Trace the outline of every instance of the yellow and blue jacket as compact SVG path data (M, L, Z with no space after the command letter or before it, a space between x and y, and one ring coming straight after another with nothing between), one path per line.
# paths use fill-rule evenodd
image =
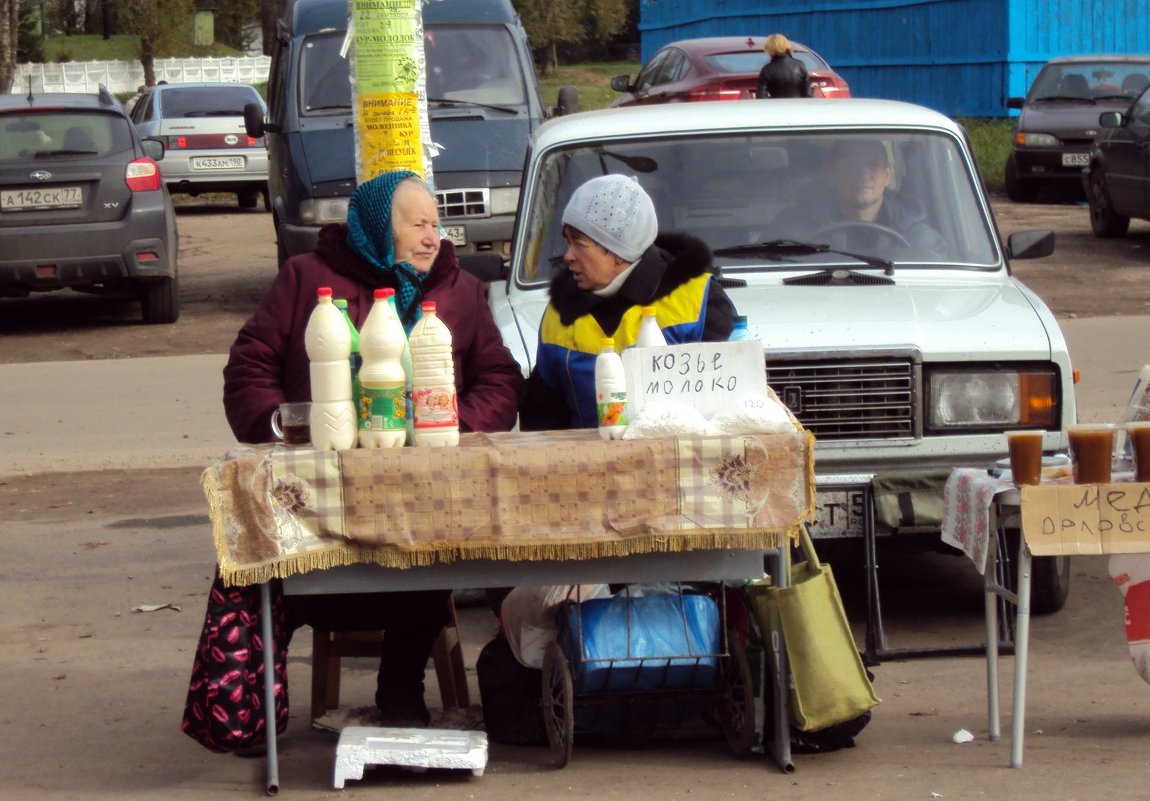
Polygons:
M727 340L733 325L734 306L712 273L711 252L704 242L686 234L664 234L648 249L616 295L604 299L577 287L569 271L564 268L552 281L550 301L541 320L537 357L520 410L520 428L524 430L595 427L597 421L594 387L594 367L602 337L612 337L619 352L636 343L643 305L655 306L657 320L669 344Z

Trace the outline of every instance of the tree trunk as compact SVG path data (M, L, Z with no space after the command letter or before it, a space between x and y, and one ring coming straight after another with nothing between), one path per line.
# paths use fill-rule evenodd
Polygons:
M277 31L276 24L279 15L276 0L260 0L260 19L262 35L262 51L264 55L271 55L274 41Z
M543 77L549 77L555 74L557 63L557 45L553 42L542 48L542 62L540 66L541 73Z
M0 94L6 94L10 92L14 76L17 42L19 27L19 0L0 0Z
M144 71L144 79L145 85L149 87L155 86L156 82L154 65L155 55L155 45L150 35L142 34L140 41L140 61Z

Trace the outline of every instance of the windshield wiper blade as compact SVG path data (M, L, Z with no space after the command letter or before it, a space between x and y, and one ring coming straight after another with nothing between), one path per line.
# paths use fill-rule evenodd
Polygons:
M1036 98L1035 102L1060 101L1080 101L1094 104L1094 99L1090 97L1059 95L1050 95L1047 96Z
M885 275L894 275L894 262L880 257L835 249L824 243L809 243L786 239L776 239L758 243L720 248L713 251L716 256L754 257L759 256L777 261L789 256L813 255L823 253L840 255L862 262L868 266L883 270Z
M503 106L493 105L471 101L439 98L427 98L427 102L445 106L464 106L484 108L511 114L519 114L519 109Z

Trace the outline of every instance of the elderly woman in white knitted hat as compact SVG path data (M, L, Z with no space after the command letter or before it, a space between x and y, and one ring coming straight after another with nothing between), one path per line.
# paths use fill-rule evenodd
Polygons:
M660 233L652 201L634 177L610 174L589 180L575 190L562 215L566 267L552 279L549 304L541 321L538 354L519 410L521 430L591 428L597 425L593 368L602 337L612 337L619 352L636 343L642 306L654 306L658 322L669 344L728 339L736 310L712 273L711 249L702 241L686 234Z

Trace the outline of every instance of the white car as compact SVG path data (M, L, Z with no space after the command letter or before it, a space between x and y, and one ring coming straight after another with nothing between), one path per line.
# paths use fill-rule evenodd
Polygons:
M548 122L535 134L528 156L509 271L496 275L487 262L491 304L505 341L528 372L535 358L538 328L553 273L564 268L560 214L575 187L593 176L617 172L635 176L655 201L661 231L686 231L710 244L722 284L764 348L768 382L815 438L819 513L813 533L822 538L866 537L870 525L875 535L914 534L923 543L938 547L939 525L918 503L897 504L900 487L940 498L943 477L955 466L989 467L1007 455L1004 430L1043 429L1046 454L1066 452L1066 426L1076 420L1072 367L1063 333L1044 301L1011 275L1009 259L1050 255L1052 231L1024 231L1001 240L964 131L951 119L925 108L893 101L804 99L662 106L581 113ZM885 224L841 220L833 187L842 156L863 139L885 184ZM1070 582L1066 559L1035 559L1034 611L1055 611L1063 605ZM890 504L871 504L876 486L896 493L893 518Z

